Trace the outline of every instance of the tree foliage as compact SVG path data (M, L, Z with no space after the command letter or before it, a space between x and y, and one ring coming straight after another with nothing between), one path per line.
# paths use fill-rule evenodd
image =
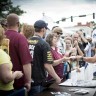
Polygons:
M22 10L21 10L19 5L15 6L13 6L13 2L10 0L0 0L0 18L6 18L7 15L11 13L16 13L18 15L23 15L21 14L26 13Z

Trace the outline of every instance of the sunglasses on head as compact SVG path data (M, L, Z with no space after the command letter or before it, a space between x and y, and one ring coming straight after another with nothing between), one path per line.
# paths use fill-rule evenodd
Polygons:
M62 35L64 33L57 32L57 35Z

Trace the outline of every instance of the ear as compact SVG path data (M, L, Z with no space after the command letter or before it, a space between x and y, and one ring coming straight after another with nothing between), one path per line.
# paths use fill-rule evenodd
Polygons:
M41 31L44 32L45 32L45 28L42 28Z
M18 21L17 23L18 27L20 27L20 23Z

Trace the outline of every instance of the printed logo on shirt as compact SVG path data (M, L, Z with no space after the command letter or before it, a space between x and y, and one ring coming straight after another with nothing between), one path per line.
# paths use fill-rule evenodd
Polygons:
M49 52L48 50L47 55L47 61L53 61L52 55L50 50Z
M29 48L32 59L33 58L35 45L29 45Z
M0 47L0 48L6 52L8 55L9 53L9 44L10 40L6 38L7 39L3 39L2 44Z
M30 53L32 58L33 58L35 45L36 44L38 43L38 40L28 40Z
M38 40L28 40L28 43L31 44L37 44L38 42Z

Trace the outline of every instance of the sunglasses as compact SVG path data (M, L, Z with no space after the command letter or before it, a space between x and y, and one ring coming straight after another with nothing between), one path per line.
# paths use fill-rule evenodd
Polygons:
M57 32L57 35L62 35L64 33Z

